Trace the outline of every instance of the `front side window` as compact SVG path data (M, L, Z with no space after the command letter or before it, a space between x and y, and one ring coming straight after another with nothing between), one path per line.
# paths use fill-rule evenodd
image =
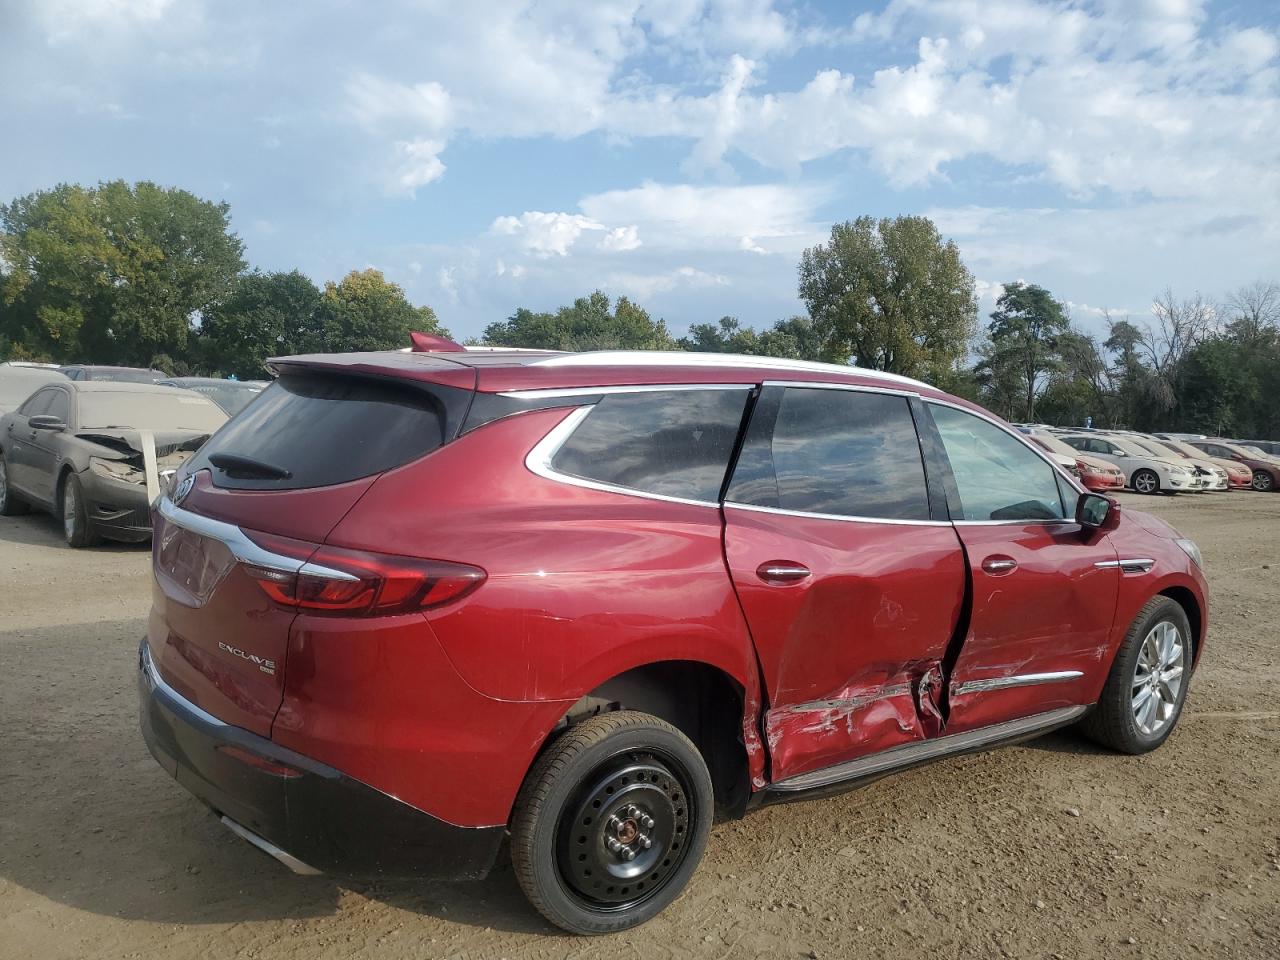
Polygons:
M29 418L46 413L53 401L54 389L45 389L35 393L24 402L19 410L20 414Z
M785 388L773 423L758 415L754 418L727 496L730 501L797 512L866 519L930 520L926 481L919 441L906 397L878 393L814 388Z
M980 417L954 408L931 404L930 408L952 469L961 502L961 518L971 521L1057 520L1067 515L1057 481L1057 473L1048 463L1015 437Z
M56 417L64 423L70 424L71 418L71 404L70 399L64 391L55 389L48 391L52 396L47 408L42 412Z
M602 398L554 455L549 466L557 473L661 496L717 503L742 418L748 393L746 388L694 390L667 390L611 394Z

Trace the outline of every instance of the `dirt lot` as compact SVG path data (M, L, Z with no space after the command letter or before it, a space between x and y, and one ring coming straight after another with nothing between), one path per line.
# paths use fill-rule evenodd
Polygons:
M340 884L325 878L298 878L229 833L152 762L136 730L134 663L148 602L147 551L132 547L74 552L62 546L50 518L0 519L0 957L264 957L887 957L1280 957L1280 664L1276 626L1280 597L1280 495L1233 493L1171 499L1124 498L1166 517L1202 546L1213 590L1211 640L1179 728L1164 749L1139 759L1108 755L1065 733L992 753L943 761L837 798L770 808L714 831L705 861L683 899L646 927L615 937L588 941L557 936L523 901L507 864L481 884Z

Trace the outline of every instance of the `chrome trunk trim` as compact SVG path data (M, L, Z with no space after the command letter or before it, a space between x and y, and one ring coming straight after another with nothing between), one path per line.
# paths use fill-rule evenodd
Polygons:
M307 876L320 876L323 872L309 865L249 830L237 822L224 815L220 817L221 822L235 834L269 855L290 869L295 874Z

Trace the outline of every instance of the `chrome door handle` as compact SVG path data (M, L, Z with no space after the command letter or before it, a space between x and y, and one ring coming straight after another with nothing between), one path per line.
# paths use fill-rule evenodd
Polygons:
M1016 569L1018 565L1016 561L1011 558L1005 557L990 557L983 561L982 565L982 569L989 574L994 575L1004 575L1009 573Z
M775 585L781 585L799 582L811 576L811 570L804 565L788 561L769 561L759 566L756 571L758 578L767 583Z

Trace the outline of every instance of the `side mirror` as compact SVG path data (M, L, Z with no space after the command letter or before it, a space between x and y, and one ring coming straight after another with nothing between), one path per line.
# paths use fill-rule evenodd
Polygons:
M1076 522L1087 529L1114 530L1120 525L1120 504L1111 498L1091 493L1083 493L1078 500L1076 510Z
M51 415L37 415L29 418L28 423L29 427L35 430L62 431L66 429L66 424L61 418Z

